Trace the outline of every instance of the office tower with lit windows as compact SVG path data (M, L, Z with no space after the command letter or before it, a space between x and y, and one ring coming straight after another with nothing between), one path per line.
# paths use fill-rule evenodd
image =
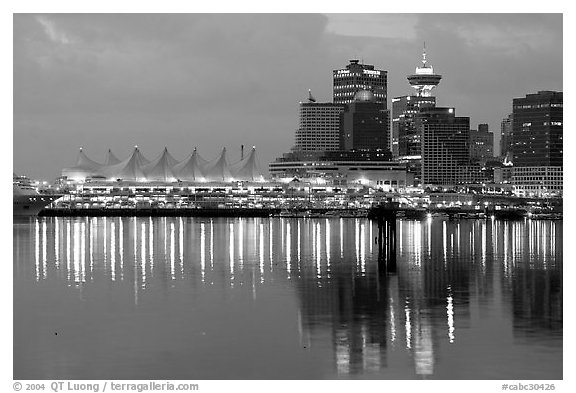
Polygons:
M449 186L461 183L463 179L463 173L462 168L466 168L469 163L469 139L470 121L469 117L455 117L455 108L445 108L435 107L426 109L415 115L415 121L416 127L421 133L422 170L421 175L421 181L423 185L444 185Z
M513 98L512 141L513 170L512 181L518 194L540 196L561 195L563 190L563 93L554 91L540 91L534 94L527 94L524 98Z
M393 141L392 148L392 152L395 157L410 159L410 158L417 159L421 158L421 145L420 132L416 129L413 117L423 109L435 107L436 101L435 97L405 96L392 98L392 111L393 115L392 122L392 135Z
M512 159L512 147L513 143L512 138L512 127L513 113L507 116L509 117L504 118L501 122L500 148L499 156Z
M513 153L513 162L515 167L530 166L562 166L563 156L563 92L541 91L535 94L529 94L522 98L513 98L513 119L512 123Z
M376 102L381 103L387 110L387 71L375 69L373 65L362 64L357 60L350 60L350 63L343 69L333 70L333 103L344 104L352 103L357 92L361 90L369 90L373 92Z
M322 103L316 102L311 95L307 102L301 102L299 110L299 125L295 135L295 144L293 148L294 151L309 152L318 152L340 150L340 117L346 105L333 103Z
M488 124L478 124L478 130L470 130L469 137L469 141L470 157L471 161L476 162L484 163L494 158L493 143L494 138L493 133L489 131Z

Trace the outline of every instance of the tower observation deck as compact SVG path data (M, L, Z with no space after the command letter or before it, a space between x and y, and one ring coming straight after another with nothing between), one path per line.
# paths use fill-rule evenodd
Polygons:
M409 75L407 78L409 82L417 91L417 96L422 97L431 97L431 90L439 84L442 76L438 74L435 74L432 66L427 64L426 55L425 45L422 56L422 66L415 69L415 74Z

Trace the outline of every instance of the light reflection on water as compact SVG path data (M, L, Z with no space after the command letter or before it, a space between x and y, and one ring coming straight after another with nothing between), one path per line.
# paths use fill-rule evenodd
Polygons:
M442 220L398 221L397 273L388 275L379 273L374 236L379 231L373 222L361 219L72 218L36 218L14 222L14 379L72 378L191 379L298 379L319 378L562 379L562 222L552 221Z

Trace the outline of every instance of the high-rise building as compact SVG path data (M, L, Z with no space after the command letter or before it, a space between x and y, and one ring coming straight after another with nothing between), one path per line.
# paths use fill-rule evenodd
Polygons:
M359 60L351 60L345 69L333 70L333 103L342 104L352 103L357 92L361 90L370 90L373 92L376 102L380 103L387 109L387 71L381 70L376 70L374 65L360 64Z
M414 121L415 115L423 109L435 107L436 102L435 97L407 96L392 98L392 111L393 115L392 122L392 152L395 157L405 158L410 157L416 159L421 158L421 137L420 132L416 129Z
M563 93L554 91L540 91L535 94L529 94L522 98L513 98L512 139L512 153L513 159L512 180L516 194L530 196L545 196L562 195L563 191Z
M503 119L501 123L500 149L499 156L512 158L512 148L513 144L512 135L512 124L513 114L509 114L508 117Z
M421 178L422 184L445 185L454 185L462 182L462 167L469 164L469 142L470 119L466 117L455 117L455 108L442 108L436 107L426 109L415 115L416 128L421 131L422 159L422 173Z
M392 124L391 149L393 156L407 163L409 170L414 174L416 184L420 184L422 149L421 131L416 127L415 120L415 116L421 111L436 107L436 98L431 95L432 90L438 85L441 79L441 75L435 74L432 66L427 64L425 47L422 56L422 66L416 68L415 73L407 76L408 81L412 87L416 89L416 95L411 95L396 97L392 99Z
M513 162L515 167L544 166L562 166L563 158L563 93L552 91L540 91L535 94L528 94L525 98L513 98L513 119L512 123L513 153Z
M470 130L469 137L469 143L470 159L475 162L481 162L483 163L494 158L493 143L494 140L493 133L489 131L488 124L478 124L478 130Z
M326 103L319 103L310 98L307 102L301 102L299 112L299 127L296 131L295 138L295 144L292 150L299 151L326 151L339 150L340 146L340 115L344 110L344 104Z
M345 151L356 150L364 150L389 152L389 111L383 108L382 104L377 102L374 93L368 90L361 90L355 94L354 101L346 105L344 111L341 116L341 141L340 148Z

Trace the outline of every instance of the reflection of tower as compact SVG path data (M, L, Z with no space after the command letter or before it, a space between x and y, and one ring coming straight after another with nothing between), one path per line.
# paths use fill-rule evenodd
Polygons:
M422 56L422 67L416 67L415 74L409 75L407 78L409 82L417 91L417 97L431 97L431 90L437 86L441 80L442 76L434 73L433 67L431 65L427 65L426 54L425 45Z

